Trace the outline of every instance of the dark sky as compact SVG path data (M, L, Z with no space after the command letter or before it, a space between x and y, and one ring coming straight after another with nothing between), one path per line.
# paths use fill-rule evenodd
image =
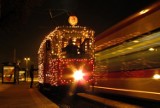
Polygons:
M31 57L31 60L35 62L37 59L37 52L40 44L43 38L58 25L68 25L68 17L67 13L57 15L65 11L61 11L62 9L67 10L69 15L76 15L79 20L78 25L83 26L91 27L95 31L96 35L97 35L118 22L130 15L147 6L158 0L0 0L1 4L1 8L0 23L0 63L9 61L13 61L13 53L16 48L16 58L22 61L24 57ZM54 16L58 15L57 17L51 19L49 14L49 10L52 10L52 15Z

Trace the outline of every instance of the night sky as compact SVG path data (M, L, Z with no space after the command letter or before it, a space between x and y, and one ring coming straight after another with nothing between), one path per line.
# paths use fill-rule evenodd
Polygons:
M1 8L0 23L0 63L5 62L12 62L13 60L14 49L16 49L16 59L23 61L23 57L30 57L33 63L36 63L37 59L37 55L38 49L43 38L57 26L62 25L68 25L68 15L76 15L79 21L77 25L91 27L95 31L95 35L97 35L104 31L108 28L132 14L149 5L158 0L0 0L1 4ZM49 10L51 10L53 16L57 16L52 19L49 14ZM68 12L67 13L63 13L62 9Z

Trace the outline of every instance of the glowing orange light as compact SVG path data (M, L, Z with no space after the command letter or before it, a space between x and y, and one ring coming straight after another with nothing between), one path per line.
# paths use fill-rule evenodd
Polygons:
M78 18L75 16L70 16L68 20L69 23L73 26L75 26L78 22Z
M75 80L79 80L83 79L83 75L84 75L82 71L83 70L78 70L73 74L75 75L73 75Z
M160 79L160 74L155 74L153 77L153 79Z

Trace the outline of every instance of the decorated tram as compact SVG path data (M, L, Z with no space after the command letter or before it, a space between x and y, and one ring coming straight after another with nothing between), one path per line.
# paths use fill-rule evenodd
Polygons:
M80 85L85 85L85 86L89 85L92 81L92 77L94 66L94 31L90 28L80 26L76 26L75 23L73 25L71 20L75 21L75 17L77 21L77 17L73 16L70 16L69 19L70 24L72 24L71 26L59 26L57 27L45 37L40 46L38 53L38 63L39 83L41 85L48 85L53 87L62 86L71 86L75 84Z

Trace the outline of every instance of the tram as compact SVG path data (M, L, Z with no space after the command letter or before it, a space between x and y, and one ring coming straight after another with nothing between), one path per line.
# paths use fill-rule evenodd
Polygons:
M94 76L95 82L93 87L95 92L102 93L108 93L119 94L119 95L135 97L160 101L160 19L160 2L157 2L134 14L108 29L99 35L95 39L95 67Z
M93 73L94 65L94 32L91 28L73 25L69 26L59 26L57 27L45 37L40 46L38 53L38 66L39 80L39 84L40 84L42 88L44 85L48 85L54 87L63 86L67 86L69 87L75 85L75 83L79 86L86 86L90 83L92 79L91 78Z

